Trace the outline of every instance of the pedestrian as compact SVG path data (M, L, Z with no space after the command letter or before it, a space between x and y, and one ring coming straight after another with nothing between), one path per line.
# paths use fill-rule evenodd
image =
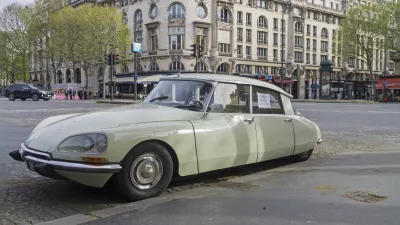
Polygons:
M94 89L93 96L94 94L94 99L97 99L98 93L97 94L97 89Z
M65 93L65 99L68 100L68 89L66 89L64 95Z
M73 99L72 96L73 98L72 94L72 90L73 89L69 88L68 93L71 101Z

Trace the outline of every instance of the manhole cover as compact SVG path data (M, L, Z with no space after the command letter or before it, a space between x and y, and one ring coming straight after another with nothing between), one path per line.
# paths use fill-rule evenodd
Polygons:
M358 201L362 202L371 203L376 203L384 200L388 198L389 197L383 196L381 196L374 194L358 191L354 191L356 192L351 192L347 193L345 197Z

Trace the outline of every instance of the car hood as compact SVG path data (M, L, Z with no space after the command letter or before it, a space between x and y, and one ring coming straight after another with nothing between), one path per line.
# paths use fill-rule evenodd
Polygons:
M112 128L131 125L140 123L174 121L186 121L198 119L202 117L203 113L152 104L141 103L141 104L130 105L85 113L75 114L70 114L50 117L41 122L32 132L25 143L27 147L41 151L50 151L54 149L65 139L71 136L84 133L103 132L107 132L107 129Z

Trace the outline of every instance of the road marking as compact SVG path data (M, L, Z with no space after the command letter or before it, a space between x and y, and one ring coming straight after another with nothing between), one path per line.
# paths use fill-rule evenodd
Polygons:
M392 111L368 111L356 110L358 111L341 110L323 109L311 109L301 108L297 108L297 110L301 112L301 111L310 112L326 112L331 113L329 112L344 113L357 113L355 114L366 113L383 114L400 114L400 112Z

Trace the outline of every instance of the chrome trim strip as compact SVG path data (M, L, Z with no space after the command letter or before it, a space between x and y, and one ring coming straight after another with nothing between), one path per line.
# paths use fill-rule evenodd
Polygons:
M96 165L92 165L80 163L76 163L59 161L49 160L45 160L30 156L26 156L25 158L26 160L41 163L52 166L56 169L79 172L100 173L115 173L121 170L123 168L118 164L114 164Z
M21 149L25 152L29 152L29 153L43 156L49 159L51 158L50 154L37 151L31 150L26 147L24 143L21 144Z
M321 139L323 138L319 138L317 142L317 145L321 144L323 140Z

